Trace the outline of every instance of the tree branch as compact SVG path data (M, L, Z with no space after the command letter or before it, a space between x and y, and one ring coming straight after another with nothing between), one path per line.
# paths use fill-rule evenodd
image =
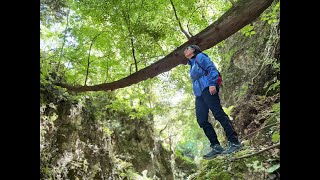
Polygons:
M178 133L174 133L176 134L170 135L167 137L161 140L163 141L174 136L178 135Z
M200 6L196 8L191 14L188 20L187 24L187 28L190 35L193 36L190 31L189 27L189 23L191 18L196 11L201 8L206 7L211 7L209 6Z
M130 20L130 16L128 12L130 12L130 3L129 5L129 10L128 8L127 13L123 11L122 12L122 13L127 25L129 34L130 35L131 47L133 57L135 66L136 72L138 71L137 62L135 55L135 52L133 40L133 32L131 26ZM131 73L131 64L130 66L130 75Z
M253 156L261 153L268 150L278 147L280 147L280 143L273 145L269 147L254 153L238 157L228 159L231 161L237 160Z
M106 72L106 78L104 82L105 84L107 82L108 76L108 69L109 69L108 65L108 61L107 59Z
M102 31L99 33L92 39L89 50L88 57L87 69L85 81L84 85L85 87L87 82L89 71L90 61L90 57L91 51L93 44L98 36L102 34L102 33L106 31Z
M129 70L130 75L131 75L132 69L133 62L132 64L131 62ZM147 62L146 58L145 60L141 60L135 64L139 64L141 62ZM161 57L161 54L160 56L156 56L148 57L147 58L151 59L157 57ZM145 57L144 56L144 58L145 58Z
M137 62L135 54L134 44L133 39L134 41L133 32L131 28L130 19L129 13L128 15L128 28L130 36L131 45L132 53L135 65L136 72L138 71Z
M103 91L114 90L119 88L123 88L147 79L152 78L164 72L166 72L177 66L181 64L187 64L188 59L184 57L183 50L184 52L185 48L192 44L198 45L203 51L212 47L230 36L235 33L248 24L256 19L265 9L269 7L274 0L237 0L238 6L237 8L233 7L223 14L219 19L196 35L192 37L187 41L163 58L147 67L136 72L124 78L110 83L106 83L90 86L73 86L59 82L54 84L66 88L70 91L80 92L91 91Z
M190 35L183 29L179 19L177 15L175 7L172 1L173 0L170 0L171 4L173 8L176 19L178 22L180 29L184 34L187 38L188 39L190 39Z
M137 62L135 55L135 51L133 41L133 36L131 36L131 45L133 57L135 65L136 73L138 71Z
M159 131L159 135L161 135L162 131L164 131L167 127L170 122L169 120L163 129Z
M69 15L70 9L68 9L67 18L67 22L64 32L64 36L63 43L61 48L59 60L57 68L58 73L59 72L60 62L61 64L61 59L63 52L64 47L66 39L67 29L69 25Z

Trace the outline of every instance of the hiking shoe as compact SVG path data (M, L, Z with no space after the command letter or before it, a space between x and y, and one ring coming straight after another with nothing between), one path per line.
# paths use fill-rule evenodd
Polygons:
M225 151L222 152L222 154L230 154L240 149L241 145L240 142L230 142L229 140L228 146Z
M215 157L219 154L221 154L224 150L219 144L215 144L212 148L212 150L210 152L203 156L203 159L211 159Z

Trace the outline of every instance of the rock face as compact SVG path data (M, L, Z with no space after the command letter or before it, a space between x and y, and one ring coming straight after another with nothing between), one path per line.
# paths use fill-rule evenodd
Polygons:
M174 174L180 174L184 172L184 176L190 173L190 169L195 168L195 164L185 163L179 156L175 157L173 152L164 148L161 142L154 137L153 130L153 119L141 118L142 119L131 118L128 113L112 110L105 107L112 104L113 95L107 93L84 97L80 97L72 96L50 85L41 85L40 143L40 150L41 162L40 160L41 179L78 179L135 179L142 176L153 177L153 179L174 179ZM176 167L172 167L172 162L174 157L175 161Z
M221 95L222 104L227 107L230 106L234 106L231 116L236 129L240 137L242 137L252 132L268 121L273 115L273 105L280 103L280 31L279 19L274 23L267 23L271 21L261 20L264 18L260 18L251 24L249 30L254 30L255 34L245 37L243 29L226 40L224 46L219 50L223 57L222 62L222 70L224 85ZM265 17L275 12L278 3L276 1L265 13Z
M255 94L264 95L268 89L267 88L278 79L280 81L280 72L279 68L280 58L280 23L274 23L268 24L268 21L264 21L259 18L250 25L255 33L249 36L245 36L243 29L225 40L223 47L219 49L219 53L223 56L220 64L222 71L224 85L223 92L221 95L222 103L227 107L236 104L247 92L248 89L251 94ZM265 13L271 12L274 9L268 8Z

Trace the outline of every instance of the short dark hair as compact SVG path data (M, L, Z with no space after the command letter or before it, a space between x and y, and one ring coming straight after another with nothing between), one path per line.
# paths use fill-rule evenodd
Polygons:
M195 51L194 50L194 55L196 55L202 52L199 46L195 45L190 45L189 47L193 48Z

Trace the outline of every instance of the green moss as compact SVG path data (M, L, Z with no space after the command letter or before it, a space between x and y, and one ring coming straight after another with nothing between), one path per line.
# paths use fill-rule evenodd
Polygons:
M265 171L265 168L264 163L268 162L269 158L262 154L258 154L260 155L257 155L242 159L239 159L232 162L228 161L225 156L219 156L216 158L212 160L206 161L208 160L203 160L200 164L200 166L196 176L193 179L205 180L210 179L224 180L237 179L245 179L246 176L250 173L255 173L254 176L258 176Z
M254 151L251 149L245 149L240 151L239 151L234 154L234 157L238 157L246 155L251 153Z
M232 176L233 177L231 173L226 171L211 171L206 175L205 179L209 180L213 179L220 180L231 180Z
M218 155L218 157L214 159L209 161L205 161L201 162L200 168L199 171L200 171L196 178L197 179L206 179L229 180L233 178L243 179L243 175L246 170L247 169L245 164L243 161L239 161L231 162L226 160L225 157L219 157Z
M51 171L53 170L48 167L40 167L40 177L43 178L48 179L52 179L52 172Z
M230 60L231 62L232 57L237 50L236 49L232 49L226 53L223 54L223 60L221 64L222 65L222 69L228 69L230 65Z
M265 125L266 126L272 124L273 124L280 121L280 113L274 113L270 116L271 117L267 119ZM268 127L267 129L269 129Z
M276 80L275 82L271 81L273 82L267 82L267 86L268 88L265 93L267 95L273 95L280 92L280 80Z
M142 152L136 154L138 155L133 157L138 157L140 163L141 162L147 162L151 160L150 154L146 151L142 151Z
M175 151L176 156L176 160L177 164L179 167L184 169L187 168L192 169L192 171L195 171L196 167L197 167L195 163L189 158L182 155L182 153L178 150Z
M232 169L235 169L236 170L240 173L244 173L247 169L246 165L244 161L236 161L232 163Z
M247 95L248 85L249 84L242 84L241 88L240 86L240 91L238 91L236 95L237 97L241 97L245 95L246 93Z
M196 177L194 179L200 180L209 179L223 180L238 179L244 179L245 175L245 174L249 173L249 167L251 163L252 165L255 161L262 162L266 162L267 157L266 157L262 155L256 155L247 158L236 160L232 162L228 161L225 156L219 156L214 159L209 161L205 160L201 161ZM239 152L238 152L237 155L244 154Z
M272 109L273 109L275 113L280 113L280 102L278 103L276 103L272 105Z
M193 161L192 161L187 157L183 156L181 152L178 150L176 150L175 153L177 157L190 164L194 164Z

